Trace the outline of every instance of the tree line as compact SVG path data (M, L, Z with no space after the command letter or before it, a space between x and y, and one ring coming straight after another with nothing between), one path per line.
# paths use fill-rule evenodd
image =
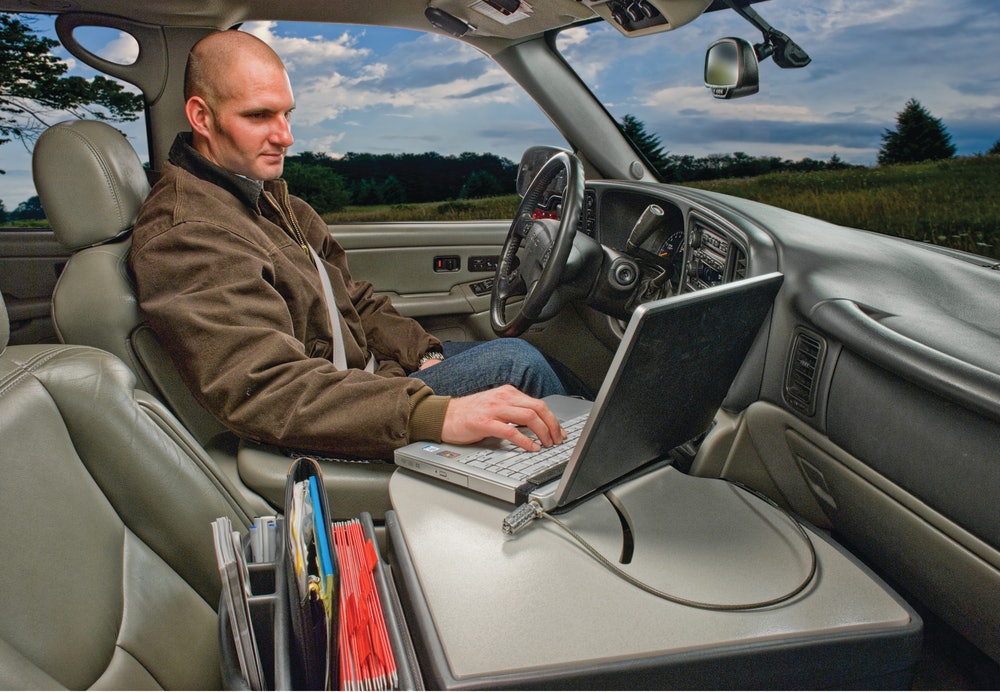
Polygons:
M320 214L338 210L348 205L368 206L386 204L392 205L500 196L514 193L517 164L509 159L492 154L463 153L459 155L444 155L434 152L418 154L373 154L351 152L337 159L322 153L307 152L287 157L283 176L293 193L308 201Z
M400 205L409 203L436 202L514 195L518 164L506 158L491 154L464 153L456 156L430 152L419 154L382 154L350 153L337 159L323 153L305 152L286 157L283 175L292 193L304 199L320 214L341 210L346 206ZM814 170L848 166L834 157L827 163L805 159L795 162L773 157L755 157L738 153L703 157L671 156L667 174L661 173L666 181L678 182L737 177L750 177L779 170ZM38 196L33 196L8 212L0 201L0 222L45 219Z

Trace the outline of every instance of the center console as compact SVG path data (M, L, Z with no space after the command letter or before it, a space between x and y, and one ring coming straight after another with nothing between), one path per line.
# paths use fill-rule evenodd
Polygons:
M687 263L686 280L686 290L696 290L735 280L746 278L747 272L746 252L741 246L693 212L689 220L689 238L690 254Z

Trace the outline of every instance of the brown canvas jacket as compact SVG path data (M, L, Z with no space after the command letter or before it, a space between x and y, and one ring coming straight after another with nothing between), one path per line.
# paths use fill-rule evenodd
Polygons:
M393 308L387 298L374 295L372 284L352 279L343 249L330 235L326 223L302 200L289 195L282 179L261 184L236 176L206 160L190 146L190 134L178 135L168 162L141 210L134 229L130 263L136 279L141 308L198 401L238 435L271 444L350 456L388 458L393 450L413 439L439 439L448 397L438 397L418 379L406 377L426 351L440 349L440 342ZM348 370L339 370L332 364L333 336L320 276L304 243L311 245L327 270L340 314ZM370 351L380 363L374 375L363 370Z

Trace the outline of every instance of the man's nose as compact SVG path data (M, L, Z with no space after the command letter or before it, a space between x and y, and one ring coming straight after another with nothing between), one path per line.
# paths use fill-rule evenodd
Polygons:
M286 148L291 146L294 142L294 138L292 134L289 120L284 116L279 116L272 131L272 142Z

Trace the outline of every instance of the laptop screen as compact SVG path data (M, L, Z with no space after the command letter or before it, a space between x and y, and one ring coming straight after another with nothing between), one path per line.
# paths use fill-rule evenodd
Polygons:
M621 343L598 395L579 449L563 475L554 498L557 506L563 506L602 488L708 430L767 315L783 279L779 272L654 301L640 306L631 317Z

